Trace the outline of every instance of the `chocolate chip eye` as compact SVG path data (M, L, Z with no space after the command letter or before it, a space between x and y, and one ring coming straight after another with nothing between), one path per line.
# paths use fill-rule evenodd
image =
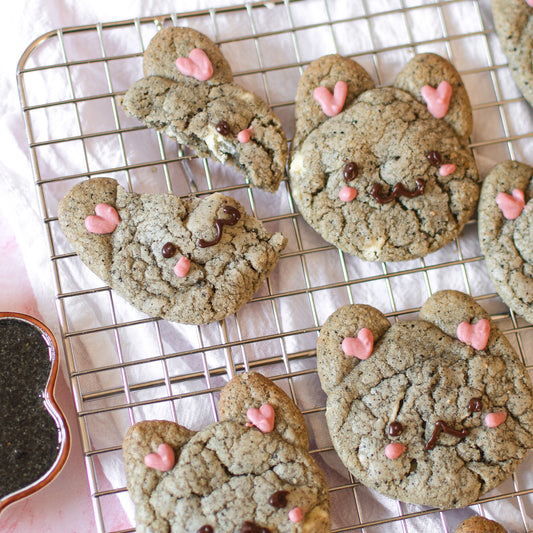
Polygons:
M468 410L471 412L480 412L482 409L482 399L478 397L473 397L469 402L468 406Z
M352 162L349 162L345 164L343 171L343 175L345 182L348 182L353 180L357 177L358 173L358 167L356 163Z
M268 501L270 505L277 509L284 508L287 504L287 499L288 491L277 491L271 495Z
M392 421L389 425L388 431L390 436L396 436L400 435L403 431L403 427L401 423L396 421Z
M177 250L176 246L172 243L168 242L164 244L162 248L162 252L161 252L164 258L170 258L174 256L176 254Z
M220 121L216 126L216 131L222 135L227 136L231 131L230 127L226 121Z
M442 161L442 155L437 151L429 151L425 154L428 160L431 165L437 167L441 165Z

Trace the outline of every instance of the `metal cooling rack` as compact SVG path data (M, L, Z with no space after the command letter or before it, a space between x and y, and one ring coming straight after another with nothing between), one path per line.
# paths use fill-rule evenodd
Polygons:
M426 517L437 517L437 530L453 532L460 521L473 513L485 515L504 501L515 509L522 532L533 532L531 495L533 487L523 479L524 466L507 482L468 510L443 512L396 503L392 510L373 502L371 493L349 476L337 459L325 430L324 396L310 400L308 392L319 390L314 349L318 330L332 310L349 302L373 303L394 320L414 315L428 295L443 287L464 290L478 299L513 343L531 373L533 357L533 327L511 313L491 289L477 242L476 221L471 221L457 240L438 253L410 263L369 264L346 256L323 241L307 226L295 209L286 179L275 196L248 187L236 173L201 159L124 115L120 107L121 94L141 75L142 51L161 25L189 25L216 39L234 69L236 81L264 97L280 117L290 138L293 132L293 98L298 77L311 59L334 51L354 58L368 69L377 85L387 85L414 52L434 51L450 58L462 75L473 104L475 126L471 146L483 177L492 163L509 158L533 163L527 156L532 139L531 110L509 80L509 71L493 30L489 0L359 0L280 0L204 11L62 29L48 33L31 44L19 62L18 81L34 175L50 249L57 293L57 308L75 403L98 531L112 532L112 499L128 500L124 479L109 481L104 474L106 461L120 462L121 434L105 425L111 420L122 428L152 414L180 421L192 406L202 419L192 425L217 419L216 401L219 388L236 373L253 368L271 377L290 394L303 412L310 429L312 452L327 476L331 494L334 532L419 532ZM284 231L290 242L273 274L251 301L234 316L214 325L180 327L133 312L119 297L88 274L64 239L57 223L57 201L78 181L99 175L115 177L126 187L137 192L167 192L182 195L215 189L235 196L271 229ZM87 346L98 346L98 363L88 356ZM429 16L433 24L417 22Z

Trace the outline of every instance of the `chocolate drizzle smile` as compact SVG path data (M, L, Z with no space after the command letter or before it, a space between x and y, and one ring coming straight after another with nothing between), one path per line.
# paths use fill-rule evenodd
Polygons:
M231 218L227 219L218 219L215 221L215 225L217 232L217 236L211 241L207 241L203 239L199 239L198 244L199 248L205 248L217 244L220 240L222 236L223 225L235 225L240 219L240 215L239 210L231 206L227 205L223 209L224 213L229 214Z
M427 450L433 449L441 433L444 432L451 435L462 439L466 437L468 433L468 429L456 430L449 427L445 422L441 420L437 420L435 424L435 428L431 437L429 441L426 443L425 448Z
M392 188L392 192L388 195L383 195L383 186L379 183L374 184L371 189L370 194L378 203L383 204L389 203L399 196L403 196L408 198L412 198L424 194L426 181L420 178L416 180L417 187L414 191L410 191L405 188L401 182L396 183Z

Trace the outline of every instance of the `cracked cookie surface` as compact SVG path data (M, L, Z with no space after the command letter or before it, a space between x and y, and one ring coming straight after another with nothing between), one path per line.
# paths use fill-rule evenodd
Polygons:
M528 165L513 161L505 161L495 166L486 177L483 183L478 210L478 230L481 249L484 255L489 276L502 300L518 314L524 317L529 322L533 324L533 169Z
M302 415L281 389L259 374L249 373L238 376L223 388L219 406L223 403L221 420L195 433L173 422L159 421L144 421L131 427L124 440L123 447L128 489L136 507L137 532L153 532L194 533L206 531L213 533L254 532L267 533L326 533L330 530L328 494L324 476L308 452L308 439ZM146 466L144 458L148 454L156 452L163 443L172 446L175 460L171 468L164 472ZM264 432L248 422L247 412L259 408L266 403L273 408L274 418L272 429Z
M394 261L421 257L444 246L458 234L474 212L478 196L477 167L465 143L472 126L470 105L460 77L449 62L433 54L416 56L400 73L393 87L375 88L368 74L352 61L338 56L326 56L312 63L302 76L296 99L296 131L289 169L292 192L299 209L306 221L326 240L347 253L369 260ZM420 95L424 85L438 87L441 81L449 82L452 93L446 115L435 119ZM311 91L312 86L327 89L334 100L337 84L345 82L347 87L342 110L329 118Z
M164 28L157 33L150 43L144 55L143 67L145 78L138 81L126 92L122 105L127 113L181 143L188 145L199 155L232 165L245 175L254 186L273 192L277 189L284 174L287 157L287 140L279 119L262 99L234 82L230 66L216 45L204 35L189 28ZM202 50L206 55L214 73L207 80L200 80L191 75L184 75L177 69L176 59L188 59L192 50Z
M123 297L140 310L150 315L182 323L201 324L219 320L233 313L249 300L276 264L286 243L285 237L280 233L271 234L234 199L218 193L203 197L178 198L170 194L141 194L129 193L114 180L107 178L95 178L76 185L60 202L58 214L61 227L83 262ZM97 233L86 228L86 220L99 216L94 213L100 203L115 210L119 221L110 233Z
M511 74L516 84L530 105L533 105L533 68L531 59L533 50L533 8L524 0L491 0L491 7L495 28L502 49L508 60Z
M317 364L322 387L327 394L326 418L335 449L350 472L365 485L391 497L407 502L444 508L466 506L510 476L533 446L533 398L529 376L510 344L484 310L470 296L454 291L440 291L430 298L421 309L419 320L398 322L391 326L385 316L370 306L356 305L346 306L333 313L321 330L317 350ZM365 345L361 329L371 330L373 346L363 353L350 351L346 338L360 348ZM466 336L461 328L481 334L479 323L490 328L483 331L485 346L477 345L477 337Z

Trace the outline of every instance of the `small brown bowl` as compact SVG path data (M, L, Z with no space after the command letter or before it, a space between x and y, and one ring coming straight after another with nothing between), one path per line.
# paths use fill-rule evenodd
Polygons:
M70 434L67 422L54 397L54 391L59 365L57 343L50 329L33 317L17 313L0 312L0 480L0 512L8 505L33 493L47 485L58 475L66 461L70 450Z

